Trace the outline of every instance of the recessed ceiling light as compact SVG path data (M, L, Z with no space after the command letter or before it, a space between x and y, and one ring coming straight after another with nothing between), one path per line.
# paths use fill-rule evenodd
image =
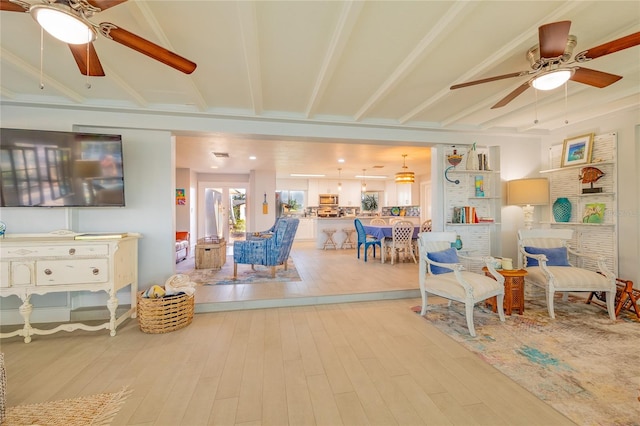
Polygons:
M255 156L250 156L249 159L252 160L256 160L257 157Z
M214 165L210 166L211 169L218 169L218 166Z
M293 173L289 175L292 177L324 177L327 175L323 174L301 174Z
M338 161L338 163L343 163L346 161L342 158L339 158Z

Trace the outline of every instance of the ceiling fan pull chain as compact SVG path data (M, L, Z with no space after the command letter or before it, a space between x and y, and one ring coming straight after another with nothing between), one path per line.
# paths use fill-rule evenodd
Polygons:
M86 75L86 87L87 89L91 89L90 78L90 71L89 73L90 65L90 43L86 43L86 56L87 60Z
M537 97L538 90L536 89L534 89L535 97L534 109L535 115L534 124L538 124L538 114L537 107L538 95Z
M565 118L564 123L567 124L568 124L568 116L567 118L568 110L568 82L566 82L564 83L565 95Z
M41 43L40 50L40 89L42 90L44 89L43 76L43 50L44 50L43 46L43 42L44 38L43 35L44 31L42 27L41 26L40 45Z

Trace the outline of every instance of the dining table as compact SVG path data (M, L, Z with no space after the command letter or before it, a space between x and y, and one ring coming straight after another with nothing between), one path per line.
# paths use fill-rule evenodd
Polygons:
M393 225L363 225L364 231L366 235L371 236L380 240L381 242L381 263L385 263L385 242L387 239L392 240L392 235ZM412 238L417 240L418 235L421 231L420 225L415 225Z

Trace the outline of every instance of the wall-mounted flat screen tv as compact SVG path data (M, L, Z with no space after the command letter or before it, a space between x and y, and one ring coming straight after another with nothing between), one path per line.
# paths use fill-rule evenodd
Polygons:
M1 128L0 133L0 183L1 207L121 207L125 205L124 190L123 159L122 139L120 135L113 135Z

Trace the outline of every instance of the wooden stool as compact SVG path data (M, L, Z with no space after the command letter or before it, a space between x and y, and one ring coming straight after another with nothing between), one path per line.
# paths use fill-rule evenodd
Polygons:
M343 231L346 235L346 237L344 241L341 246L342 249L351 248L351 249L355 248L355 243L352 238L353 234L354 234L355 230L354 228L344 228Z
M329 248L337 249L337 246L334 240L333 241L333 236L336 231L336 229L324 229L323 231L326 235L327 237L324 243L323 248L325 251L328 247Z

